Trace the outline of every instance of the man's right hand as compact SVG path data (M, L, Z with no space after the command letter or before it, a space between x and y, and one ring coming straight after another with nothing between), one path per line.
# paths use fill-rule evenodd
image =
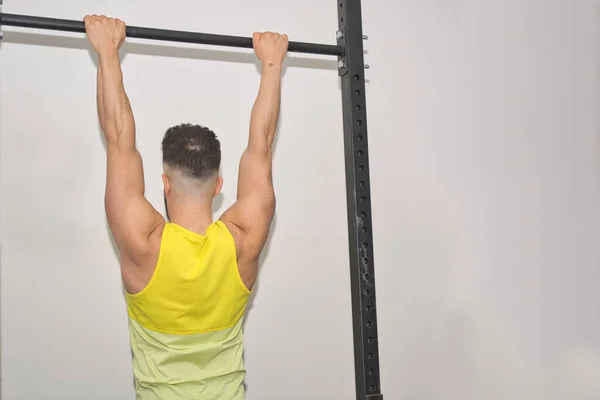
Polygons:
M125 39L126 35L126 26L124 22L117 19L94 15L89 15L84 18L85 26L87 35L90 42L95 51L101 56L102 55L118 52L118 51Z
M253 34L253 47L258 58L265 64L282 63L286 55L288 48L288 36L284 34L283 35L276 33L269 32L259 33L258 32Z

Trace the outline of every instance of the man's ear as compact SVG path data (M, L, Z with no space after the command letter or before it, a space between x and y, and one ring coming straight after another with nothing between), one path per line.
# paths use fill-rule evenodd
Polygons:
M169 179L167 175L163 173L162 176L164 192L165 196L170 196L171 192L171 187Z
M223 185L223 178L222 176L218 176L215 189L214 196L214 197L218 196L221 192Z

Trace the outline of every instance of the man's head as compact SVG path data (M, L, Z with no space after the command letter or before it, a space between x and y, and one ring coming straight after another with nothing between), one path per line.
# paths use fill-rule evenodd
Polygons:
M171 198L204 200L211 202L214 197L219 194L222 186L222 179L219 175L221 156L220 143L214 132L203 126L187 124L182 124L168 129L162 141L163 162L164 172L163 177L165 200L170 203Z

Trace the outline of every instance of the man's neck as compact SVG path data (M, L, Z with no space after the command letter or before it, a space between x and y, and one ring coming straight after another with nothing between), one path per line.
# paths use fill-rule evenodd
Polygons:
M203 235L205 234L206 230L213 222L212 209L211 202L185 199L172 199L169 205L169 221L193 232Z

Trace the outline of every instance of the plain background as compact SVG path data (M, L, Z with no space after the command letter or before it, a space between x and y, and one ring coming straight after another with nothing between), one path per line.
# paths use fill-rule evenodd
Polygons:
M366 43L367 83L376 275L383 393L388 400L596 400L600 398L600 244L600 174L598 124L598 2L590 0L375 0L363 2L364 32L371 37ZM1 259L2 400L133 399L133 390L125 305L117 260L104 217L105 154L95 110L95 60L83 35L5 29L1 50ZM275 157L275 181L278 198L277 216L245 327L248 399L354 399L354 384L340 91L335 58L289 55L284 78L281 122ZM215 207L221 212L234 201L238 159L246 142L249 115L260 77L251 51L132 41L123 46L123 68L138 127L138 145L144 160L148 198L163 212L159 140L169 126L183 122L203 123L218 132L223 147L224 194ZM136 25L249 36L255 30L284 31L294 40L335 43L336 1L174 1L7 0L2 11L81 20L86 13L106 13Z

